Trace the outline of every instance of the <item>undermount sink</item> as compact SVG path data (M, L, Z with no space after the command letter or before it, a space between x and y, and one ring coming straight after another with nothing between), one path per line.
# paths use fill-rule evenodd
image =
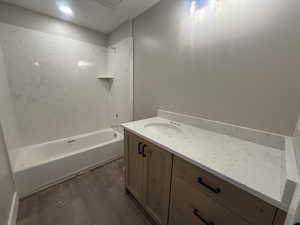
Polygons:
M146 124L144 127L151 132L156 133L168 135L174 135L178 134L183 131L178 127L172 124L164 123L148 123L150 124Z

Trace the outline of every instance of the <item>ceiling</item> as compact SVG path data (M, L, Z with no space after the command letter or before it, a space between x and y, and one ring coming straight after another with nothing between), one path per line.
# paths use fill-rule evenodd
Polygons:
M160 1L161 0L0 0L1 1L16 5L58 18L67 21L95 30L106 33L108 33L112 31L124 22L137 16ZM66 5L71 7L73 11L73 15L65 15L57 8L62 5Z

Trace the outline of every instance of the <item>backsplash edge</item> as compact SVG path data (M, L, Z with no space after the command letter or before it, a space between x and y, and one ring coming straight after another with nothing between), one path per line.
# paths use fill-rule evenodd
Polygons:
M198 127L204 129L211 131L238 138L248 141L263 145L281 150L285 150L285 136L280 135L271 133L264 131L257 130L245 127L242 127L222 122L210 120L199 117L167 111L166 110L158 109L157 116L160 117L178 122L180 122Z

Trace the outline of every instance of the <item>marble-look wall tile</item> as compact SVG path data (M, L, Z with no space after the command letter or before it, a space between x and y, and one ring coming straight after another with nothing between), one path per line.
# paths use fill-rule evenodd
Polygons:
M4 139L5 139L2 131L1 122L0 123L0 185L0 200L1 198L0 205L0 224L10 224L8 222L10 214L10 210L13 199L13 197L15 190L15 186L11 169L10 164L8 158L6 144Z
M0 43L3 48L6 67L12 96L16 113L17 122L21 137L22 145L30 145L100 129L109 127L108 93L107 88L103 83L98 81L95 77L99 74L107 73L108 55L107 49L99 46L45 33L35 31L2 23L0 23Z
M4 135L6 145L9 152L11 163L13 166L15 163L15 150L19 148L20 146L20 141L19 132L17 127L17 123L12 98L9 87L9 83L7 77L6 68L5 68L3 52L1 46L0 47L0 120L2 124L3 132L3 137Z
M294 135L295 136L300 138L300 115L299 113L299 118L297 122L295 130Z
M133 76L132 72L133 50L133 43L132 38L127 38L109 47L108 62L108 73L113 75L116 77L111 84L110 89L109 96L109 100L110 120L113 127L119 127L121 123L128 122L132 120L132 112L133 108L132 103L132 82Z

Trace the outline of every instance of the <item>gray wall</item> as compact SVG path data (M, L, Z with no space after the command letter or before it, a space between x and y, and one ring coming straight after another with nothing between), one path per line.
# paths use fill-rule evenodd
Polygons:
M26 28L44 32L64 36L76 40L86 42L103 46L107 46L107 35L76 25L62 21L46 15L41 14L16 6L4 3L0 3L0 22L6 23Z
M127 21L121 25L116 29L108 35L108 45L113 45L118 43L130 37L132 37L132 21Z
M219 12L204 16L202 21L192 18L189 14L188 0L162 0L161 2L134 20L134 115L136 120L156 115L157 108L188 114L282 134L292 135L294 130L300 108L299 71L300 47L299 43L300 37L299 14L300 2L291 0L284 1L264 0L255 0L249 1L229 0L221 2L223 4Z
M5 144L1 126L1 122L0 124L0 223L1 225L5 225L9 222L8 221L10 210L10 208L15 190L14 182L12 177L12 173L11 171L7 153L6 145Z

